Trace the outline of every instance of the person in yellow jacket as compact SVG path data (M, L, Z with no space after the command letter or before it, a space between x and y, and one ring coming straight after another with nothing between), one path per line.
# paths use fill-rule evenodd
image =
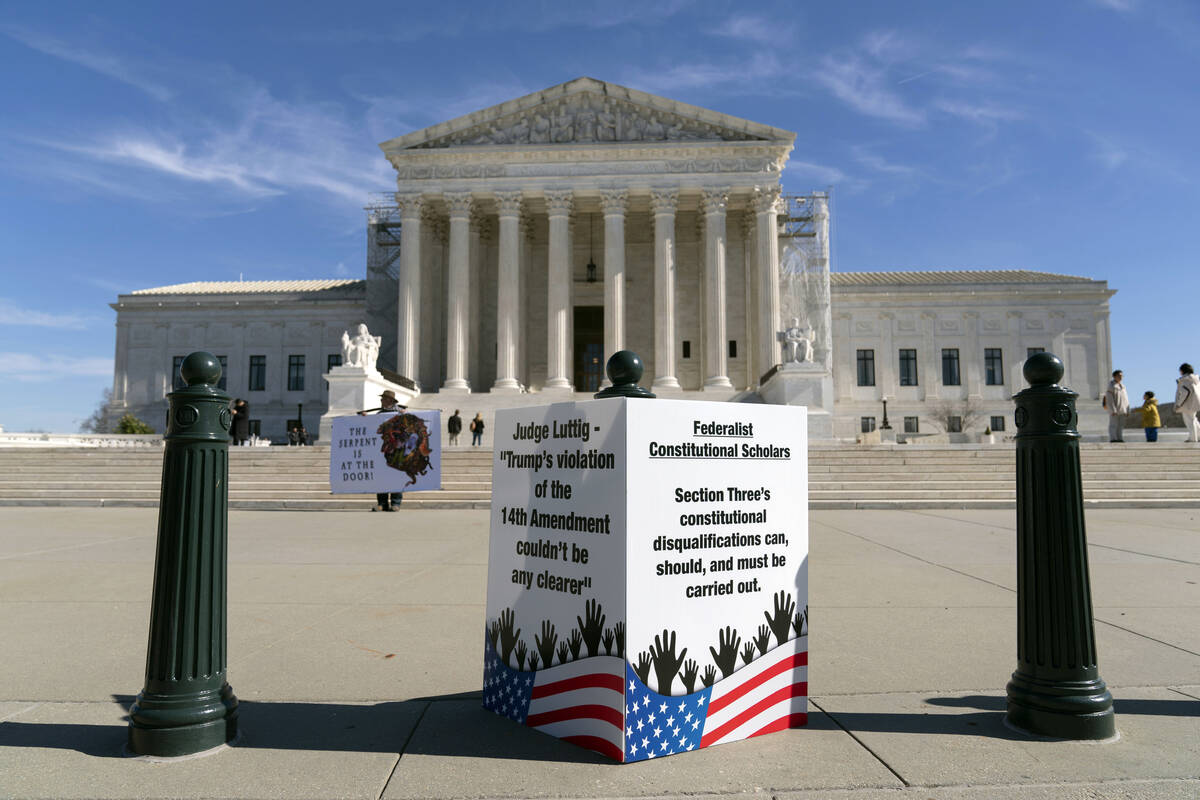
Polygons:
M1157 429L1162 426L1156 399L1153 391L1145 391L1142 406L1132 410L1140 412L1142 425L1144 429L1147 442L1157 442Z

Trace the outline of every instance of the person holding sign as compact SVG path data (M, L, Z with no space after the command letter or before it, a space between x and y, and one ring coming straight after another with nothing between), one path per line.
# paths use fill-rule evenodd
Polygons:
M399 405L395 393L391 390L386 390L380 394L381 407L358 411L358 416L364 416L369 413L375 413L398 412L406 410L406 406ZM376 493L377 503L371 511L396 512L403 499L403 492Z

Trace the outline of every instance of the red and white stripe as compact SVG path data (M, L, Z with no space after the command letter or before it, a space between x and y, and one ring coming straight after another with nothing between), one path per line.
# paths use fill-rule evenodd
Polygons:
M701 748L807 724L807 636L788 641L714 685L708 707L701 742Z
M556 737L595 751L618 761L623 761L624 745L624 659L610 656L596 656L540 670L536 673L526 725Z

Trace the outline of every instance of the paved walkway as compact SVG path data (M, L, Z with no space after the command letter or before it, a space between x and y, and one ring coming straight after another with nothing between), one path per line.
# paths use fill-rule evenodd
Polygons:
M165 764L123 757L125 709L142 684L156 523L152 509L3 508L0 516L0 797L374 798L737 797L975 800L990 799L1200 797L1200 510L1096 510L1087 515L1101 673L1115 696L1120 741L1108 744L1030 741L1003 726L1003 687L1015 665L1014 516L1012 511L825 511L812 514L810 727L634 765L619 765L483 712L479 700L488 513L406 510L399 514L243 512L231 513L229 680L242 703L240 742L207 757Z

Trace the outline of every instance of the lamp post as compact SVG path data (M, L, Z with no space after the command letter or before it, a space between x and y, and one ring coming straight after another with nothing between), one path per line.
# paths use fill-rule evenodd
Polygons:
M888 398L885 396L881 398L883 406L883 415L881 427L881 430L890 430L891 427L888 420L887 409Z

